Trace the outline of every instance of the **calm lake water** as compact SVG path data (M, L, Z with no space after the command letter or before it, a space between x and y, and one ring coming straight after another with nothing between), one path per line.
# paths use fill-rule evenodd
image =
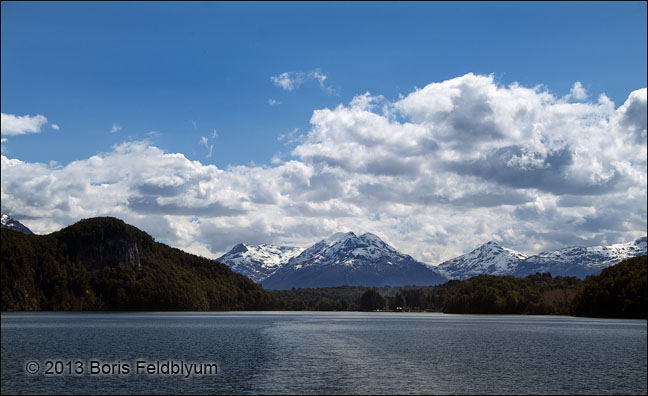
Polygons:
M244 312L240 313L2 313L1 318L1 393L91 394L95 393L144 394L158 393L310 394L647 394L647 329L645 320L620 320L541 316L488 316L423 313L354 313ZM182 363L195 368L192 372L176 373ZM209 365L216 363L219 371L208 373ZM90 373L104 368L108 374ZM205 374L195 374L199 366Z

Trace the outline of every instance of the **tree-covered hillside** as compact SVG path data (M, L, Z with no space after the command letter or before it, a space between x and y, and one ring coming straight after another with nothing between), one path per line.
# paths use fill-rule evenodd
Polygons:
M631 318L648 318L648 283L647 276L648 256L641 256L626 260L611 267L604 269L598 276L591 276L586 279L583 287L575 297L571 307L575 316Z
M5 229L1 230L2 310L87 310L243 310L270 309L278 306L278 298L244 276L233 273L227 266L156 242L148 234L117 219L105 217L83 220L62 230L48 235L28 235Z
M443 301L443 312L450 313L493 314L569 314L570 299L577 293L578 287L582 285L582 281L575 277L553 277L549 274L537 274L521 278L510 276L499 276L481 275L458 283L448 291Z

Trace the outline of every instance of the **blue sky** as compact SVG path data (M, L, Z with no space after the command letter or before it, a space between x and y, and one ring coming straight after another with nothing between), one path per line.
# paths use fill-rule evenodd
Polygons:
M609 115L578 114L585 103L599 110L603 93L619 110L632 92L646 87L646 2L459 2L259 3L183 2L2 2L1 88L3 116L47 118L31 132L11 132L3 117L2 154L4 159L47 165L49 181L74 161L84 164L95 154L107 160L128 144L130 154L137 143L226 171L238 165L240 172L282 171L287 163L307 166L310 190L297 192L276 181L277 198L258 207L237 207L239 201L255 203L255 185L244 191L222 183L213 185L215 190L238 191L239 198L199 201L205 193L203 183L193 186L202 192L183 210L165 212L171 191L146 196L142 185L129 185L117 196L126 196L122 210L83 206L63 187L57 193L69 195L57 209L19 197L3 161L2 208L31 223L29 216L48 219L31 221L32 228L44 233L88 215L114 214L146 229L149 211L140 211L142 202L158 202L154 212L164 219L158 238L205 255L216 254L231 244L213 242L221 236L209 227L231 229L228 234L263 242L307 244L332 231L344 231L356 224L381 236L416 257L433 262L493 238L523 249L525 242L495 228L472 232L477 235L442 251L439 237L453 233L450 224L431 231L409 216L422 206L433 215L437 209L450 219L454 210L467 219L513 217L507 231L529 222L525 236L531 250L558 246L562 243L618 242L645 232L645 204L630 207L640 218L616 227L610 224L612 214L596 188L583 182L581 192L548 185L547 176L569 181L576 174L599 186L614 186L614 194L628 193L630 187L612 176L625 174L614 155L600 154L573 142L560 157L558 146L542 147L526 158L535 161L567 157L564 172L540 177L538 184L517 184L498 173L487 177L466 166L494 159L481 148L465 156L463 165L425 162L426 172L412 174L412 183L427 184L431 191L413 193L409 200L377 199L376 188L404 188L385 178L401 169L424 169L412 158L398 165L399 157L383 157L387 172L343 165L329 154L360 143L337 138L345 147L327 146L338 133L333 119L311 122L318 110L352 108L351 102L368 91L379 105L371 112L385 116L393 125L413 124L426 128L443 154L437 157L460 158L449 137L434 129L439 119L423 116L402 101L430 84L448 82L470 74L490 79L490 87L506 89L515 84L572 104L571 109L585 130L585 118L607 117L610 126L630 123ZM538 226L527 206L537 201L574 202L583 198L581 220L563 218ZM430 183L420 175L448 170L471 190L480 191L477 201L489 204L468 209L461 203L469 199L440 182ZM531 148L517 142L482 148L519 158ZM638 202L645 197L645 171L638 162L631 161L632 174L639 183ZM295 214L294 222L313 229L300 237L277 222ZM585 152L598 174L585 174L574 168ZM563 222L573 225L569 237L551 234L565 229ZM328 197L313 192L317 183L325 183ZM581 132L555 132L555 141L569 141L563 134ZM207 209L240 210L225 216ZM427 236L412 239L404 236L413 231ZM311 205L306 212L294 213L300 205ZM349 127L344 136L363 135ZM464 83L482 86L483 80L470 80ZM508 197L496 204L489 201L493 197ZM324 211L315 221L314 206ZM177 182L164 181L157 188L167 187ZM378 135L366 137L363 142L378 140ZM639 140L639 150L645 150L645 140ZM89 189L103 181L88 181ZM386 106L397 110L380 113Z
M644 2L618 3L287 3L76 3L2 2L2 112L13 114L41 114L64 128L55 136L26 137L6 145L12 154L25 160L70 162L104 150L128 136L143 136L152 130L161 133L158 145L225 168L227 164L268 163L276 152L286 151L276 137L298 128L305 132L313 109L333 107L367 91L393 100L415 88L468 73L493 74L503 83L518 82L527 86L544 84L559 95L567 93L575 81L581 81L591 94L605 93L616 103L623 102L631 90L646 86L646 6ZM321 90L314 80L292 93L272 85L270 77L288 71L305 72L320 70L334 94ZM198 140L215 129L219 132L211 159L206 159ZM123 129L117 134L106 134L115 123ZM269 105L271 98L282 105Z

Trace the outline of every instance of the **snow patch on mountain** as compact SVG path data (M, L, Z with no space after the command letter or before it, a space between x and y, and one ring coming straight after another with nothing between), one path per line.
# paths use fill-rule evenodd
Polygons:
M538 272L550 272L554 275L573 276L583 277L598 273L604 269L626 259L647 254L647 238L643 237L634 241L606 246L578 247L569 247L552 251L543 252L529 258L519 265L515 275L524 276Z
M225 254L215 260L227 265L235 272L242 274L259 283L269 277L286 264L292 258L300 254L305 249L301 248L264 244L256 245L238 244Z
M570 247L529 256L501 246L495 241L488 242L468 253L435 266L429 266L415 260L410 256L399 252L375 235L368 232L357 237L353 232L335 234L314 244L306 249L281 246L265 245L254 246L240 244L216 260L227 264L234 271L240 273L269 288L314 287L349 285L400 285L413 284L424 285L437 284L449 279L466 279L480 275L516 276L524 277L530 274L550 272L553 276L576 276L582 278L629 258L646 254L646 237L630 242L605 246L583 247Z
M358 237L352 232L346 233L337 233L332 236L313 245L302 252L301 254L290 261L289 265L297 269L309 266L332 265L357 266L361 262L385 259L385 263L392 264L400 260L411 259L411 256L400 253L384 242L374 234L366 233Z
M581 247L569 247L557 250L544 252L527 257L523 254L501 246L495 242L489 242L466 254L442 263L437 267L441 273L450 279L458 279L463 280L479 275L495 275L506 276L511 275L522 277L539 272L544 273L550 273L555 276L574 276L582 278L588 275L596 274L606 268L626 259L646 254L646 236L632 242L622 243L605 246Z
M523 254L501 246L493 240L482 245L476 249L468 253L442 263L437 267L444 275L450 279L467 279L479 275L510 275L516 270L519 263L528 257Z

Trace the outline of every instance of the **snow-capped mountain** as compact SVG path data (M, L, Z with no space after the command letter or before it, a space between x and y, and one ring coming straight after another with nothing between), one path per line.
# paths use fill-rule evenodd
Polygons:
M282 267L292 258L300 254L305 249L293 247L279 246L264 244L255 246L243 244L238 244L225 254L215 260L229 266L233 271L246 276L258 283L261 282L273 274Z
M358 237L352 232L347 233L337 233L330 237L315 244L307 249L300 255L291 262L291 266L297 269L308 266L325 265L340 265L355 266L360 265L361 260L374 260L393 256L401 258L410 257L401 254L373 234L367 233ZM392 264L392 261L387 260L388 264Z
M28 228L16 220L12 218L8 215L4 213L0 213L0 227L20 232L27 234L33 234L33 232Z
M647 254L646 243L646 236L631 242L623 243L606 246L582 247L569 247L557 250L543 252L539 254L527 257L525 255L503 247L494 242L489 242L466 254L442 263L437 267L441 273L450 279L466 279L479 275L513 275L519 277L524 277L537 272L544 273L550 272L554 276L575 276L581 278L598 273L604 269L626 259Z
M583 278L628 258L647 254L646 237L630 242L606 246L584 247L570 247L558 250L544 252L529 257L491 241L468 253L432 267L415 260L410 256L399 252L370 232L357 237L353 232L335 234L305 249L266 245L252 246L240 244L216 260L227 264L234 271L245 275L269 289L328 287L347 285L360 285L367 286L432 285L442 283L449 279L467 279L481 274L524 277L531 274L549 272L554 276L574 276Z
M497 242L491 241L468 253L442 263L437 267L443 274L450 279L458 279L462 280L470 278L474 276L486 274L489 275L510 275L516 271L519 263L528 258L524 254L502 247Z
M518 265L517 270L512 274L522 277L530 274L551 272L552 275L584 277L598 273L604 269L626 259L647 254L647 238L643 237L632 242L623 243L606 246L580 247L569 247L553 251L543 252L537 255L529 257Z
M400 253L373 234L367 233L358 237L352 232L347 233L338 233L309 247L299 255L293 258L273 275L262 282L263 287L271 289L287 289L291 288L328 287L346 285L380 286L385 285L432 285L445 282L446 278L437 271L415 260L411 256Z

